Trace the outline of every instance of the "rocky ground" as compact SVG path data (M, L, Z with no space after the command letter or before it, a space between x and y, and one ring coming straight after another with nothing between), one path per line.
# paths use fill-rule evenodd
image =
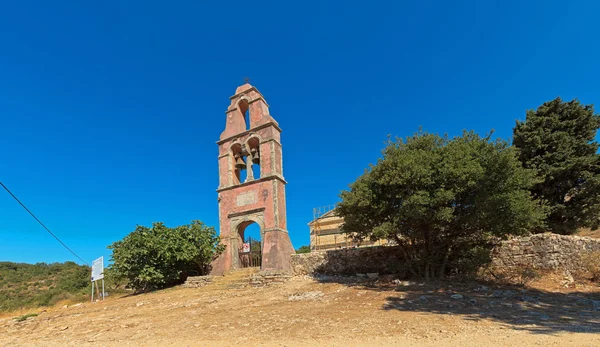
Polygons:
M53 308L20 322L9 316L0 317L0 346L80 346L91 345L114 346L230 346L236 344L270 346L382 346L386 345L411 346L600 346L600 288L592 285L565 284L554 280L539 281L528 288L491 286L474 283L424 283L378 278L320 278L296 277L284 284L258 288L249 286L249 272L238 272L215 280L202 288L174 288L147 294L113 298L100 302Z

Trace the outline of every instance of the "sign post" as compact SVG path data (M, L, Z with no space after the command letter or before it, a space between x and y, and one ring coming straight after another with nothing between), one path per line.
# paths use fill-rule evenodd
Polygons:
M251 243L243 243L242 252L243 253L249 253L251 249L250 244Z
M101 296L103 301L105 295L104 290L104 284L103 261L103 257L100 257L92 262L92 271L91 275L92 289L92 303L94 300L94 284L96 284L96 290L99 291L99 289L97 281L100 280L102 281L102 292Z

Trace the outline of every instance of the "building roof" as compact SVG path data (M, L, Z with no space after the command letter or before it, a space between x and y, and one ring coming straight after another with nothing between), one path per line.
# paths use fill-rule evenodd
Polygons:
M336 210L334 207L333 209L327 212L320 216L308 223L309 225L309 226L314 224L316 221L323 220L323 219L336 217L340 219L342 219L342 218L337 216L336 214Z

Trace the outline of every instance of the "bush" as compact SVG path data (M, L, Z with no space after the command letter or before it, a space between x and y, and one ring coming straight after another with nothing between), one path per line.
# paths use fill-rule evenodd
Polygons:
M311 251L309 246L308 245L304 245L297 249L296 248L296 253L299 254L306 253L310 253Z
M122 240L114 243L107 248L113 250L112 257L113 263L109 270L119 278L125 279L130 287L139 292L162 288L183 282L187 276L208 274L210 270L210 264L225 248L219 244L220 238L216 235L215 228L206 226L201 221L192 221L192 224L170 228L161 223L154 223L151 228L139 226Z
M420 132L411 137L390 141L383 151L383 157L352 184L349 191L343 191L337 209L338 215L344 218L343 231L351 235L358 241L365 239L388 239L397 244L409 269L414 275L425 278L442 277L452 270L458 271L473 270L473 263L485 258L493 239L508 237L512 234L523 235L540 226L545 216L545 207L533 199L529 190L537 180L533 170L524 169L518 160L516 150L505 141L500 140L492 141L489 136L483 138L472 132L465 132L462 136L451 138Z
M21 322L26 320L31 317L35 317L39 315L35 313L28 313L30 314L26 314L18 317L13 318L18 322Z
M596 251L594 252L584 253L581 257L581 262L582 266L587 273L591 276L591 280L598 282L600 282L600 251Z

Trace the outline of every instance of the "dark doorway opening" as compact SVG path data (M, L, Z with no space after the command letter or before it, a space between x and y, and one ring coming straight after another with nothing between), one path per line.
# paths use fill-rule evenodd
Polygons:
M262 258L262 244L260 236L260 228L258 224L254 222L245 225L241 224L239 232L242 243L239 252L239 268L259 267L261 266Z

